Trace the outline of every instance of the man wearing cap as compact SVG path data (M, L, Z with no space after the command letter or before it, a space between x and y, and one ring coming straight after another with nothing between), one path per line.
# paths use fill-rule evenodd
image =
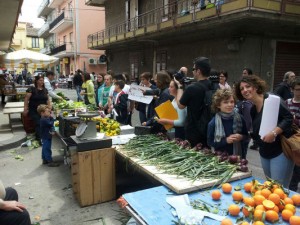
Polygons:
M197 82L190 85L186 88L183 93L183 86L179 81L175 80L178 86L177 99L177 103L180 109L187 107L187 123L185 127L187 140L194 146L199 143L207 145L207 137L200 134L197 127L197 122L201 116L201 109L204 103L205 93L207 90L211 89L212 84L210 80L208 79L210 74L211 67L208 58L204 57L200 57L195 59L192 71L194 78Z
M64 99L60 96L59 96L55 93L53 88L51 84L51 81L54 80L54 73L51 71L47 71L46 73L46 77L44 79L44 83L45 87L47 90L49 94L49 96L53 98L53 99L57 99L61 100Z

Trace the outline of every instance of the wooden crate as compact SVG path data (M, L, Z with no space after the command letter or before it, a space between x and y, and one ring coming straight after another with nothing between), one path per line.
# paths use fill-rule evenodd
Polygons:
M104 202L109 201L115 199L116 195L115 170L115 148L103 148L105 149L100 149L82 152L76 152L72 153L72 170L73 191L76 197L79 202L80 206L86 206Z

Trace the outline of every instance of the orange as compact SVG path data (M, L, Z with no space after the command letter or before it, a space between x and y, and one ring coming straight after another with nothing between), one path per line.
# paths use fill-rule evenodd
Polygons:
M263 201L263 205L266 209L267 210L273 209L275 206L275 204L271 201L266 199L266 200Z
M300 195L298 194L296 194L291 197L293 201L295 206L300 206Z
M277 205L278 208L280 212L284 209L284 204L281 204L281 203Z
M212 191L211 195L214 201L215 200L219 200L221 198L221 194L220 191L216 190Z
M268 210L266 213L266 220L273 223L279 220L279 216L278 213L273 210Z
M245 205L254 207L255 206L255 202L253 198L251 197L245 197L244 196L243 201Z
M256 222L258 220L261 221L263 217L263 215L266 213L262 210L260 210L258 209L254 211L253 217Z
M238 225L250 225L248 222L244 221L243 222Z
M277 189L274 189L273 193L278 194L281 199L284 199L284 195L285 195L284 191L280 188L275 188Z
M261 190L257 190L255 193L255 195L261 195Z
M261 195L262 195L267 199L272 192L268 189L264 188L266 189L262 189L261 191Z
M285 198L284 199L284 203L286 204L290 204L294 205L294 203L292 199L287 197Z
M296 207L294 205L290 204L286 204L284 207L284 209L289 210L290 210L294 215L296 211Z
M243 200L243 196L242 192L238 191L234 191L236 192L233 192L232 197L234 201L242 201Z
M265 197L261 195L254 195L253 198L255 202L256 205L261 205L262 203L265 199Z
M251 225L266 225L261 221L256 221Z
M279 188L279 185L275 184L272 185L272 190L270 191L274 192L275 189Z
M250 211L246 208L244 207L243 206L242 211L245 217L248 217L250 215Z
M222 186L222 191L225 193L230 193L232 189L232 185L228 183L224 183Z
M290 210L285 209L283 210L281 215L283 220L288 221L289 221L290 217L294 215Z
M270 200L276 204L277 206L280 202L280 196L278 194L274 193L273 193L269 195L268 200Z
M222 220L220 225L233 225L233 223L230 219L226 218Z
M289 220L290 225L299 225L300 223L300 216L291 216Z
M244 184L244 188L245 192L249 192L247 193L251 192L252 187L252 183L250 182L248 182Z
M255 208L255 210L259 210L266 211L265 207L262 205L257 205Z
M276 204L273 209L275 211L278 213L280 212L278 211L280 211L278 206Z
M233 204L229 206L228 211L230 215L234 216L238 216L240 211L240 209L238 205Z

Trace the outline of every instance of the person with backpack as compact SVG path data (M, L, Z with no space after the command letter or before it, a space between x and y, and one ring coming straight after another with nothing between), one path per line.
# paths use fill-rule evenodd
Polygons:
M200 57L195 59L194 64L192 69L194 78L196 81L188 86L183 93L183 86L178 80L174 79L178 87L177 98L177 103L179 108L182 109L187 108L187 118L185 127L185 131L186 139L190 142L192 147L200 143L204 146L207 146L207 129L208 123L212 118L211 109L210 111L211 97L215 91L213 87L212 83L209 79L211 67L208 58L204 57Z
M214 147L214 150L217 151L225 152L229 155L238 155L242 158L245 158L245 151L243 148L246 146L242 143L248 140L248 133L245 120L243 118L239 113L234 110L235 102L234 96L232 90L228 89L218 89L213 96L211 108L216 113L212 120L208 123L208 142L209 146Z

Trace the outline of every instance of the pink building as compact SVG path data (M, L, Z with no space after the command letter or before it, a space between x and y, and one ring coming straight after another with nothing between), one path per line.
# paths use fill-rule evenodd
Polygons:
M45 39L45 48L40 52L60 58L56 65L52 65L50 69L61 75L68 75L78 69L89 72L89 73L93 72L97 73L106 71L106 62L100 62L99 57L105 53L101 50L92 50L88 48L87 37L90 33L95 33L97 30L105 28L105 13L104 8L97 8L85 5L85 0L44 0L41 4L38 10L38 17L45 18L45 24L39 31L39 36Z

